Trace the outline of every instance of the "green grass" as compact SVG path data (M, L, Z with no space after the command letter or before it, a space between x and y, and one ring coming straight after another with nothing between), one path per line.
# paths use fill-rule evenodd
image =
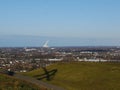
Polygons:
M32 84L28 82L16 79L10 76L4 75L5 74L0 74L0 90L44 90L46 89L42 89L42 88Z
M81 62L77 63L60 63L54 64L50 66L47 67L48 72L49 71L55 69L59 70L58 71L55 75L55 77L50 81L45 80L47 79L43 79L43 81L57 85L63 87L67 90L120 90L120 63L112 63L108 62L104 63L85 62ZM39 69L23 74L25 75L37 78L39 78L39 74L40 75L44 73L43 69Z

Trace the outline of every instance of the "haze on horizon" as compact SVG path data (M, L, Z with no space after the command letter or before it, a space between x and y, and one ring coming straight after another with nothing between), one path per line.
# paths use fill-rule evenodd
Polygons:
M41 37L43 36L56 38L57 36L57 39L53 39L49 38L54 42L53 47L56 41L59 47L62 44L67 46L71 45L77 45L75 46L84 45L100 45L101 43L104 45L120 45L119 41L120 37L120 0L1 0L0 3L0 40L1 46L14 44L13 46L17 45L14 43L18 42L19 44L25 42L24 39L20 39L22 41L19 41L19 36L26 36L30 37L37 36ZM8 37L11 36L15 36L16 39L11 38ZM30 38L29 39L25 39L25 40L29 41L30 40L35 40ZM92 39L92 42L94 39L94 44L90 43ZM47 39L50 39L48 38L44 38L42 42ZM84 39L88 40L89 42L84 41ZM11 44L7 42L11 41L12 41ZM83 41L81 41L80 43L81 37ZM32 44L35 41L31 41ZM24 47L27 44L23 44ZM35 43L38 44L36 43L42 40L40 40ZM71 43L66 43L67 41ZM65 40L62 39L65 38ZM60 42L57 41L59 40Z

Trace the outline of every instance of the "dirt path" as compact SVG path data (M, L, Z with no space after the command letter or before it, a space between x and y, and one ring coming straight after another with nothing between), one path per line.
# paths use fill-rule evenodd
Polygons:
M19 74L15 74L14 77L19 79L24 80L36 85L41 86L47 87L48 89L53 90L66 90L62 88L57 86L46 83L35 79L30 77L21 75Z

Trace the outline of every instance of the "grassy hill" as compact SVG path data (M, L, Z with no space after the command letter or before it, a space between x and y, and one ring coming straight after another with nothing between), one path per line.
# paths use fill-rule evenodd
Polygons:
M10 76L4 75L5 74L0 74L0 90L46 90L44 89L39 87L28 82L16 79Z
M47 67L47 74L46 71L42 68L29 72L25 73L24 75L30 76L40 80L42 80L46 82L50 83L63 87L67 90L120 90L120 63L112 63L108 62L104 63L84 62L81 62L77 63L60 63L54 64L50 66ZM47 76L50 75L52 76Z

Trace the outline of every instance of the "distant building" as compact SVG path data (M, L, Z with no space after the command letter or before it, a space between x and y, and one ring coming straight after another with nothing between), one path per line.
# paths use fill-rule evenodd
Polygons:
M43 46L44 48L48 48L49 47L48 44L49 41L46 41Z

